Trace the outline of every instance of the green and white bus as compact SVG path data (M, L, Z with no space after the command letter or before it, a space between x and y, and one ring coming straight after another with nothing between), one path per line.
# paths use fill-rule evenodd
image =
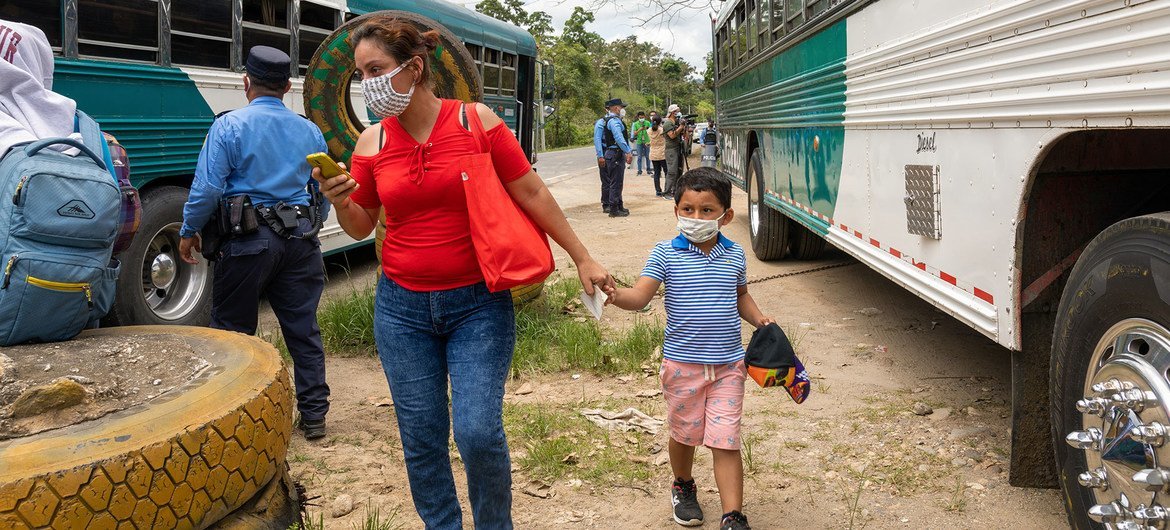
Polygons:
M144 215L134 243L120 256L123 266L112 320L125 324L206 324L209 320L211 279L208 265L189 266L176 257L182 209L206 132L217 113L246 106L241 73L247 49L260 43L288 51L294 59L293 88L284 103L304 115L303 81L309 62L325 38L348 20L376 10L407 10L440 23L462 40L475 62L482 79L484 101L500 115L532 157L535 110L536 42L526 30L440 0L0 0L0 18L34 25L46 33L56 53L54 89L72 98L125 146L130 157L131 177L142 196ZM332 219L319 234L325 253L339 252L355 245ZM352 106L369 122L357 84L351 88Z
M721 170L748 193L752 248L760 259L814 259L828 242L1012 351L1012 484L1064 487L1071 523L1078 527L1164 528L1170 511L1170 385L1170 0L727 0L713 25Z

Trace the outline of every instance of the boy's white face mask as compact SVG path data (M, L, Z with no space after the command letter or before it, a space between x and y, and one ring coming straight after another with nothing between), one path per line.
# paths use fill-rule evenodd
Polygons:
M679 216L677 226L678 230L690 241L697 244L705 242L716 236L720 228L719 222L726 214L726 210L725 213L717 218L712 220L706 220Z

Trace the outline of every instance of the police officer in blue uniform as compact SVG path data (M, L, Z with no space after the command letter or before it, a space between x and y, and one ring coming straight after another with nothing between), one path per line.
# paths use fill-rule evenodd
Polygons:
M316 314L324 283L323 263L316 231L328 214L328 202L317 200L314 183L305 156L328 149L319 127L285 107L281 99L290 89L290 57L278 49L257 45L249 51L243 84L249 105L218 117L211 127L199 157L180 233L180 254L189 264L198 262L191 252L203 250L199 231L215 221L212 214L228 218L229 235L215 255L211 327L251 334L256 332L260 295L266 296L277 318L294 365L294 376L301 429L308 440L324 437L329 390L325 377L324 353Z
M629 215L629 210L625 209L622 198L624 171L633 158L631 148L626 140L627 134L625 125L622 120L626 106L621 99L611 99L605 103L607 114L595 123L594 145L601 176L601 200L604 212L613 217L624 217Z

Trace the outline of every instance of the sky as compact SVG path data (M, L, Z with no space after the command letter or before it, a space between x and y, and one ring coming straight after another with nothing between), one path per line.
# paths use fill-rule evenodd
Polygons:
M691 9L680 11L671 24L665 25L657 21L640 28L638 21L631 18L640 16L646 18L654 14L647 3L630 0L613 0L602 9L595 11L595 22L588 24L585 28L599 34L608 41L634 34L640 42L653 42L666 51L682 58L694 66L700 77L705 69L705 56L711 49L711 32L710 18L717 14L712 11L699 11ZM558 35L563 29L564 23L577 5L591 9L588 0L528 0L524 6L529 12L544 11L552 17L554 30ZM456 1L473 10L476 1ZM704 6L706 1L698 0L690 3Z

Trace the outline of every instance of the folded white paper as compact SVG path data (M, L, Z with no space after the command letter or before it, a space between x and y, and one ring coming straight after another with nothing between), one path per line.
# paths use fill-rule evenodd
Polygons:
M608 297L599 286L594 285L595 294L591 296L582 291L580 297L585 307L595 319L600 319L605 302Z

